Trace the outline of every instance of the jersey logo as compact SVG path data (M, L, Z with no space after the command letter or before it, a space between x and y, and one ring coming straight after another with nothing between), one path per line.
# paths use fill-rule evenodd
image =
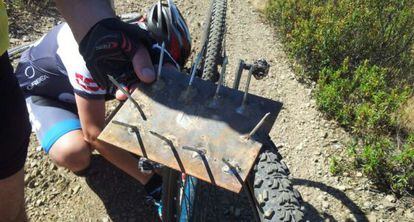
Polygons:
M95 92L99 90L103 90L103 88L99 87L95 81L91 78L85 77L82 75L78 73L75 73L76 81L82 88L88 91L92 91Z
M36 74L35 70L32 66L28 66L25 68L25 72L24 73L27 78L32 79L35 75Z

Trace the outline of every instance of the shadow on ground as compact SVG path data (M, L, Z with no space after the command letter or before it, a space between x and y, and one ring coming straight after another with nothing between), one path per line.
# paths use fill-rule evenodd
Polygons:
M86 181L90 188L97 194L104 204L108 214L112 221L147 221L151 222L156 220L155 210L152 205L145 202L145 192L142 186L132 178L113 166L99 155L93 155L92 160L92 168L90 172L86 177ZM218 189L209 185L205 184L205 189L201 189L203 198L196 200L202 208L205 208L202 213L207 220L206 221L249 221L253 218L249 209L249 203L244 194L240 196L219 188ZM292 181L294 185L305 186L315 188L328 194L340 201L344 206L348 208L357 221L368 221L367 217L357 204L352 201L344 192L323 183L302 179L294 178ZM303 203L306 210L305 214L305 218L310 221L322 221L326 220L333 221L337 221L334 216L327 213L322 213L309 203Z
M345 193L335 188L320 182L313 181L302 179L294 178L292 181L294 185L305 186L315 188L321 191L325 192L341 202L345 207L347 207L354 216L357 221L362 222L368 222L368 219L365 214L358 205L351 200ZM304 203L306 210L305 215L307 220L314 221L323 221L327 220L332 221L337 221L332 215L325 213L320 214L313 206L308 203Z
M85 178L87 183L92 190L97 194L104 204L108 215L113 222L124 221L146 221L151 222L156 221L156 217L155 210L150 203L146 203L145 192L142 185L134 179L112 165L99 155L93 155L92 157L91 168L88 174Z

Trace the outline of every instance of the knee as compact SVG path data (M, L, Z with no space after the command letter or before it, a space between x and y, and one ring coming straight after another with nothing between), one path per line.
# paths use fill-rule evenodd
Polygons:
M55 163L60 166L65 167L74 172L76 172L84 169L88 167L90 163L90 153L89 148L86 143L86 146L82 147L75 147L71 146L63 152L61 152L59 156L52 158Z
M91 153L90 149L90 145L81 137L71 141L59 141L53 145L49 153L53 161L58 165L67 168L73 172L77 172L82 170L88 167L90 163L90 157Z

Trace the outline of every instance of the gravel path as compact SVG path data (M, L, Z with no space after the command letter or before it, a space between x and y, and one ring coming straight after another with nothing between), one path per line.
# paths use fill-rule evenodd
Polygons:
M350 136L333 122L326 120L316 107L312 94L313 88L302 84L297 81L291 67L291 62L287 57L280 39L270 26L266 24L254 6L261 7L263 3L259 0L242 1L229 0L226 44L229 61L227 83L231 83L239 58L249 62L259 58L266 58L272 65L269 76L262 80L252 82L251 92L282 102L283 106L271 135L288 165L291 171L293 180L302 195L305 202L307 218L312 221L414 221L413 199L407 198L398 199L390 195L377 192L367 179L358 172L333 177L329 173L329 158L333 155L342 155L345 151L345 145ZM113 167L97 155L93 156L93 173L87 177L77 177L63 169L57 168L43 152L39 150L39 146L33 135L26 167L26 199L28 216L33 221L155 221L152 206L145 204L142 186L123 173ZM34 15L30 13L13 14L11 25L12 41L13 45L34 40L60 20L53 11L45 15L35 15L37 23L29 26ZM190 27L194 43L194 52L198 51L203 21L208 8L208 1L198 0L176 1ZM151 0L138 1L117 1L117 13L124 13L150 6Z

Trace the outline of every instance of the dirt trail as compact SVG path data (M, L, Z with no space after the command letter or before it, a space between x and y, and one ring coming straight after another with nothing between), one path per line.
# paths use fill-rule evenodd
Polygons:
M349 136L332 122L325 120L322 115L316 108L315 102L312 98L312 88L299 83L296 79L280 40L269 25L267 25L249 1L229 0L226 46L229 59L227 83L231 83L239 58L249 62L259 58L266 58L272 65L269 76L260 81L253 81L251 92L282 102L283 106L271 135L288 165L291 171L294 183L301 193L305 202L307 218L312 221L414 221L414 210L411 203L407 199L398 200L392 196L376 192L367 180L359 173L337 177L329 175L329 157L334 154L342 153L345 148L344 144L349 140ZM153 221L154 216L152 207L144 203L144 194L141 186L98 156L93 157L93 173L85 178L75 176L65 170L55 167L44 153L39 150L38 145L33 136L26 168L26 199L29 218L33 221ZM208 6L208 1L202 0L189 1L185 0L177 3L188 23L193 37L195 52L200 47L201 29ZM19 44L22 37L32 41L39 37L40 33L44 33L56 20L54 15L40 18L42 26L33 33L31 28L12 27L15 44ZM134 1L117 1L118 13L130 12L137 8L147 8L153 1L145 0L138 4ZM262 6L262 1L253 0L254 5Z

